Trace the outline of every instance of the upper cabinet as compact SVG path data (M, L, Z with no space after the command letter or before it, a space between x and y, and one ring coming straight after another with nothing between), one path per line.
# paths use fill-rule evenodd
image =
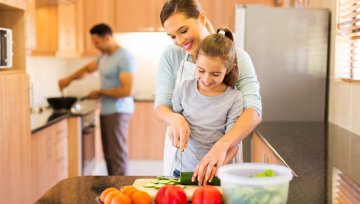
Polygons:
M83 16L83 35L84 39L83 39L85 55L98 55L99 51L96 49L91 41L89 30L96 24L103 23L105 23L112 27L114 27L115 17L115 1L119 1L117 0L84 0L83 3L83 9L84 7ZM129 1L129 4L131 4L130 2L134 2L133 1Z
M235 10L236 4L261 4L267 6L277 6L276 4L277 0L228 0L224 1L212 0L199 0L199 2L203 10L213 26L215 30L218 28L223 27L227 28L233 31L234 33L235 15Z
M35 18L36 38L35 49L32 50L32 55L48 55L52 56L55 55L58 48L58 22L57 24L58 16L57 5L44 6L40 6L36 5L35 12Z
M93 45L89 31L94 24L105 23L111 26L115 32L142 32L163 31L160 20L160 12L165 1L163 0L138 0L134 1L120 0L28 0L31 1L36 1L34 12L27 12L30 28L34 27L36 37L31 37L31 33L28 33L29 39L27 42L27 48L32 50L32 55L72 56L81 56L85 55L90 56L98 55L99 51ZM269 6L275 6L276 0L228 0L224 1L214 0L199 0L200 4L215 28L224 27L234 30L235 4L263 4ZM35 17L35 21L31 21L31 15Z
M25 17L24 12L26 5L27 1L23 0L22 1L16 0L0 0L0 27L7 28L12 30L12 48L13 52L12 59L12 67L8 69L0 69L0 75L4 74L23 73L25 72Z
M26 49L30 51L36 48L36 32L35 21L36 23L35 8L36 4L35 0L28 0L28 1L25 12L25 33Z
M163 0L142 0L134 1L120 0L116 0L115 3L115 25L114 30L117 32L127 32L150 31L157 31L161 30L160 13L163 2Z
M26 8L27 0L0 0L0 8L4 6L6 7L7 6L19 9L25 10Z

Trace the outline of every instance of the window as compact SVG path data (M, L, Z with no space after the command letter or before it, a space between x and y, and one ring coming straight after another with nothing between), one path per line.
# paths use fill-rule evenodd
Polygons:
M337 0L337 16L336 39L335 70L335 77L348 81L360 81L360 0Z

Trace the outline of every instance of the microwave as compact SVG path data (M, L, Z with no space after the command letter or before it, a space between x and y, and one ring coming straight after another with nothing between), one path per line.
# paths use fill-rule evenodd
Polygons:
M13 55L12 48L13 43L12 40L12 30L7 28L4 28L0 27L0 69L3 69L12 68L12 59Z

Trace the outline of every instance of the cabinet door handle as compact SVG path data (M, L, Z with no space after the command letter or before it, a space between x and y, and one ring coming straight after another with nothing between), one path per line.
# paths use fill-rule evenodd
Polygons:
M268 163L268 159L265 153L263 156L263 163Z

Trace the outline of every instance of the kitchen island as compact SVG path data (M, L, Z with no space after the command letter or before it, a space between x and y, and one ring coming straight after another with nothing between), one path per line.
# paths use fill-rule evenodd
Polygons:
M256 129L272 146L281 156L297 175L290 183L288 203L293 204L316 204L331 203L332 195L337 190L332 187L334 182L338 182L334 178L335 168L345 173L350 178L360 184L360 172L358 166L360 164L359 151L360 141L360 137L349 132L337 126L330 124L318 122L278 122L268 123L264 122ZM136 178L147 178L142 176L88 176L86 177L74 177L63 180L47 191L36 203L95 203L95 198L106 188L111 186L120 187L126 185L131 185ZM340 142L339 137L345 138L344 142ZM243 151L251 151L249 148Z

